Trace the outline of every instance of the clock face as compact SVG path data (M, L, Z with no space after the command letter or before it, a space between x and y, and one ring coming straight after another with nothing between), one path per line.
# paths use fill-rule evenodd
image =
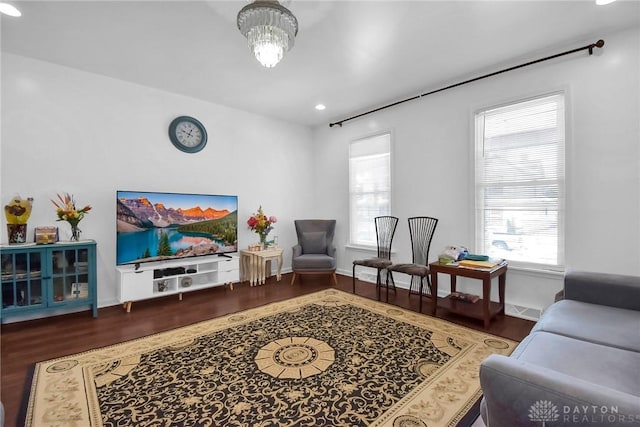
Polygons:
M182 151L189 153L194 153L203 149L207 141L207 134L205 128L199 121L194 118L186 116L182 116L173 120L169 128L169 136L173 144Z

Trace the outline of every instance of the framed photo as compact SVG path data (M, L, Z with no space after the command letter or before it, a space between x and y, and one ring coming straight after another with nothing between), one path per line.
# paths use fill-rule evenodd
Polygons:
M54 226L40 226L35 228L34 235L34 242L37 244L49 244L58 242L59 238L58 233L58 228Z

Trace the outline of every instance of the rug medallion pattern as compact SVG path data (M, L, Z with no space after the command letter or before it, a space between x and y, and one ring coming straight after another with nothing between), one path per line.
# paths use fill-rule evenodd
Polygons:
M516 342L464 328L421 314L335 290L327 290L309 295L226 316L145 338L37 364L27 414L27 426L252 426L357 426L420 427L455 426L480 396L478 370L480 362L491 353L510 354Z

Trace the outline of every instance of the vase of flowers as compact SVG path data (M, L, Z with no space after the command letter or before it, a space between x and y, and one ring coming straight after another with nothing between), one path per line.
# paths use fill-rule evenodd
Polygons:
M27 234L27 221L30 216L34 199L30 197L26 199L23 199L17 194L4 208L7 221L8 241L10 244L19 243L25 243Z
M263 249L267 246L266 240L269 233L273 228L273 224L277 222L277 218L274 216L269 216L265 215L263 211L261 205L257 212L252 215L247 221L248 227L259 235L260 244Z
M86 205L81 209L77 209L75 200L73 196L66 193L62 195L58 194L57 196L58 200L51 200L56 208L56 213L58 217L57 221L65 221L69 223L71 227L71 241L79 241L81 231L78 226L80 221L84 218L85 214L91 210L91 205Z

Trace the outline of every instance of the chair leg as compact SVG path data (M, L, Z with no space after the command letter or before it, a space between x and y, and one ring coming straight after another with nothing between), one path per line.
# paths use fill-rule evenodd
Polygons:
M352 293L355 294L355 288L356 280L355 269L356 265L354 263L353 265L352 282Z
M420 282L419 301L419 312L422 313L423 297L423 287L424 277L421 276L420 278Z
M291 281L291 285L293 285L296 277L296 273L294 272L293 272Z
M338 282L336 273L335 272L332 274L335 286L338 286Z
M411 294L416 292L413 291L414 283L414 277L412 274L410 277L410 283L409 294L408 294L410 299Z
M386 302L389 302L389 288L388 273L387 276L385 283L386 291Z
M392 283L394 293L397 295L396 287L394 278L393 277L392 271L388 270L386 272L386 278L385 283L387 295L387 301L388 303L389 284L389 280L391 280L391 285Z
M387 278L386 283L387 281L387 286L388 288L389 277L391 278L391 282L393 287L394 292L396 292L396 287L394 279L391 271L387 270Z

